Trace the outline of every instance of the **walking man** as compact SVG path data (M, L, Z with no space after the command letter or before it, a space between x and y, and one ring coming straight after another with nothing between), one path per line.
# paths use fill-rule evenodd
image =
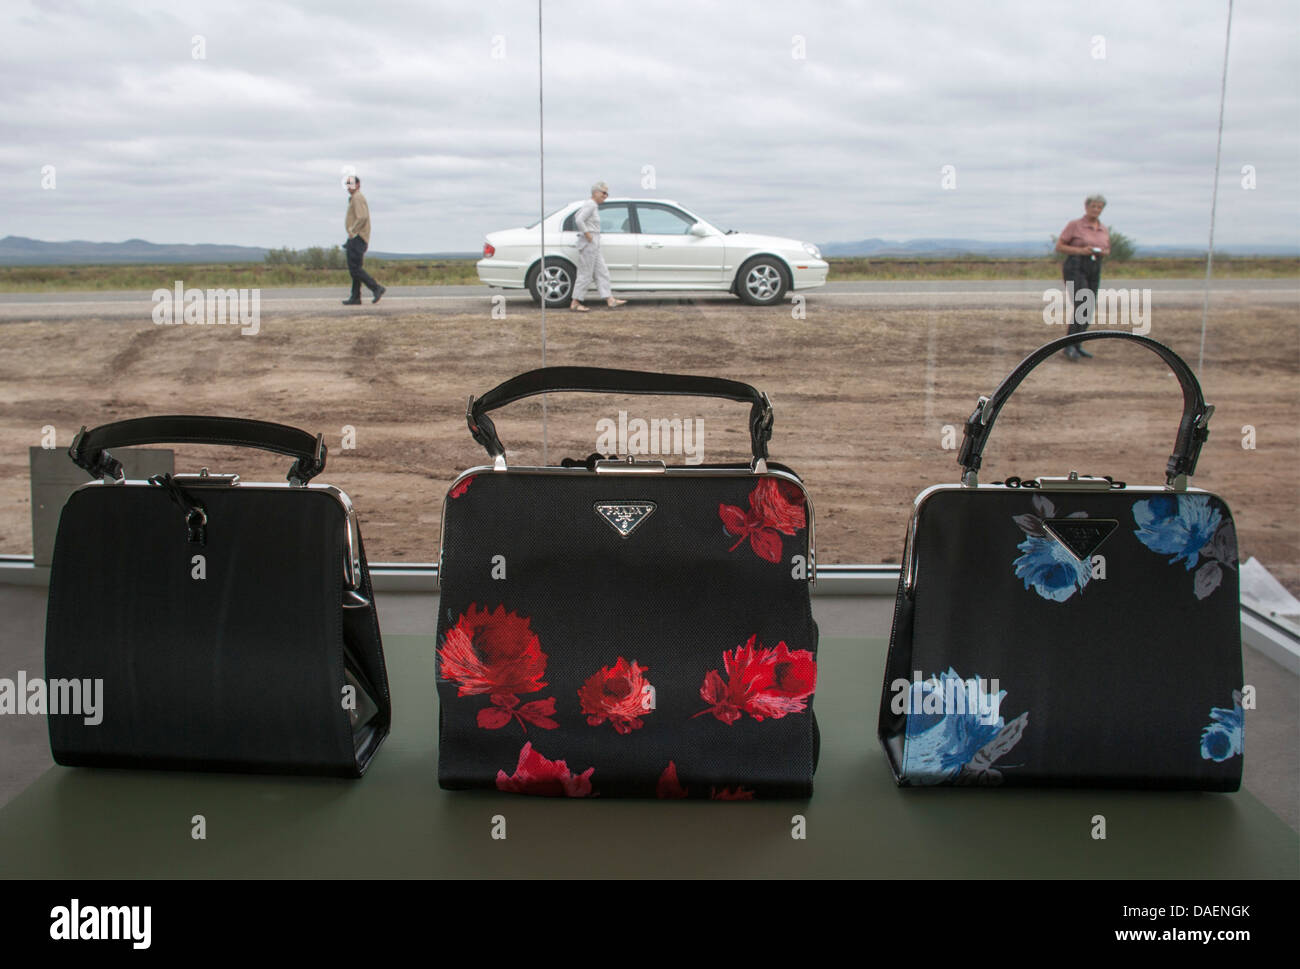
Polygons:
M1097 194L1085 199L1085 216L1070 221L1059 235L1055 248L1056 252L1066 254L1063 269L1063 278L1068 292L1073 291L1072 315L1066 335L1085 331L1095 315L1102 259L1110 254L1110 241L1107 227L1101 223L1099 217L1106 204L1104 196ZM1074 361L1094 356L1080 345L1066 347L1063 352L1067 359Z
M608 185L601 180L593 186L591 197L578 210L575 216L575 226L577 230L578 266L570 309L579 312L590 311L582 301L594 281L599 295L611 307L623 306L627 301L612 297L609 272L600 250L600 237L601 229L599 204L609 197Z
M345 219L345 228L348 237L345 248L348 269L351 276L352 289L350 298L342 301L344 305L361 305L360 293L363 282L373 293L372 303L377 303L386 290L363 268L363 257L368 248L371 227L367 202L360 190L360 177L353 175L347 178L347 189L350 197Z

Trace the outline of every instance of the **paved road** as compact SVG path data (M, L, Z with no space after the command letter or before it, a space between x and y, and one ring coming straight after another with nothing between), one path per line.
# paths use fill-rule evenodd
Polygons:
M841 281L801 293L809 302L848 308L1024 308L1043 305L1045 289L1051 284L1043 280L961 281ZM518 290L507 291L471 286L393 286L378 306L365 302L362 307L345 307L339 302L346 292L333 288L284 288L260 290L261 314L334 314L431 312L452 314L490 311L492 296L504 295L510 311L538 312L526 294ZM0 322L94 317L132 319L150 318L154 304L149 291L116 291L0 294ZM1300 305L1300 279L1236 279L1211 281L1211 305L1251 304ZM1199 307L1204 297L1204 279L1105 279L1105 288L1150 290L1153 306ZM629 294L634 303L662 307L688 303L743 307L736 298L726 294L706 293Z

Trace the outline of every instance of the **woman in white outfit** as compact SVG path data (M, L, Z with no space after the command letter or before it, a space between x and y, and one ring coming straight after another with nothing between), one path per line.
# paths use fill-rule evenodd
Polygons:
M609 196L608 186L602 181L593 185L591 197L578 210L575 216L575 226L577 230L578 268L570 310L586 313L590 309L581 302L594 281L598 293L611 308L626 304L625 300L615 299L612 295L608 270L600 250L600 239L601 225L598 205Z

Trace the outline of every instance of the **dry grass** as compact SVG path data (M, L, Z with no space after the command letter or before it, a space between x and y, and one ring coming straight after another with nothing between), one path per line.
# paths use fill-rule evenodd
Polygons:
M56 425L62 445L80 425L158 413L224 413L282 421L325 433L332 452L324 479L348 491L361 513L369 552L375 560L431 561L436 558L440 506L446 485L459 470L485 460L464 426L465 399L541 362L538 313L513 307L507 320L490 321L482 315L376 314L324 318L264 315L261 334L91 319L6 324L0 370L0 551L30 549L27 452L46 424ZM942 447L944 425L960 426L976 402L1028 351L1051 336L1036 310L844 309L811 297L806 320L793 320L785 309L760 311L722 300L676 306L630 305L626 311L548 314L548 362L723 375L753 382L770 393L778 414L771 453L806 477L815 505L821 562L895 562L912 497L929 483L956 480L955 453ZM1294 590L1300 591L1300 502L1294 478L1300 431L1300 307L1236 303L1216 311L1206 347L1205 391L1217 410L1196 482L1225 496L1237 515L1242 555L1255 555ZM1139 483L1160 483L1182 403L1173 378L1155 358L1134 348L1105 345L1084 365L1053 359L1027 381L1000 421L987 453L984 480L1080 470ZM706 461L736 460L747 451L744 407L723 402L554 395L549 399L549 460L594 450L597 420L626 410L636 417L703 417ZM497 424L515 462L541 463L541 404L529 400L502 411ZM282 480L287 462L256 454L186 449L178 464L240 470L248 480ZM1151 333L1195 362L1200 340L1200 311L1155 307ZM337 448L343 425L356 427L357 449ZM1255 427L1258 449L1242 449L1243 426Z

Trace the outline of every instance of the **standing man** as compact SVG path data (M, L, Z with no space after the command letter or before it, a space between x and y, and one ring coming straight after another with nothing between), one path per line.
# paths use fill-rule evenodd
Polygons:
M1055 252L1067 254L1062 271L1068 292L1073 289L1073 313L1066 335L1085 331L1095 315L1102 259L1110 253L1109 230L1099 220L1107 200L1099 193L1085 199L1085 215L1067 223L1057 239ZM1074 360L1094 357L1080 345L1069 346L1063 351L1067 359Z
M377 303L386 291L362 266L370 235L370 220L367 202L360 190L360 177L353 175L347 178L347 188L350 198L345 217L345 228L348 237L345 247L348 268L352 282L351 297L342 301L344 305L361 305L360 293L362 282L373 292L372 303Z
M627 301L613 298L608 270L600 250L600 237L601 229L599 204L609 197L608 185L601 180L593 186L591 197L576 211L575 224L578 233L577 242L579 264L570 307L571 311L586 312L590 309L581 302L594 279L599 295L606 300L608 306L613 307L624 305Z

